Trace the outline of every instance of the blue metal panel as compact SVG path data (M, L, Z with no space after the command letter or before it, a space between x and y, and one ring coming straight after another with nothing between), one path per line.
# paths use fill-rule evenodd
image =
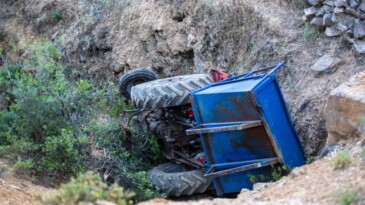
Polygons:
M192 93L192 101L193 109L196 120L198 126L187 132L193 134L199 133L204 151L207 158L207 167L210 173L205 176L217 177L212 180L219 196L226 193L238 192L243 188L251 188L252 184L249 182L248 175L251 174L261 175L271 173L272 167L261 167L262 164L270 165L264 158L271 158L275 159L272 163L279 161L291 168L304 164L304 154L301 145L291 121L279 86L274 73L283 65L280 64L276 66L265 68L260 70L233 77L206 87ZM271 70L272 70L264 75L250 77L259 72Z
M198 93L195 95L193 95L193 108L194 114L199 111L199 115L195 115L197 118L198 124L214 123L243 121L252 120L260 120L260 115L258 111L252 103L252 95L249 95L249 93L236 92L234 93L223 93L215 94L217 93L203 94ZM216 87L211 87L213 90Z
M254 90L254 94L257 101L261 108L261 114L265 120L268 127L269 127L271 134L280 153L283 161L285 165L291 168L299 166L305 163L304 153L300 142L291 120L284 100L278 83L275 76L269 76L256 88Z

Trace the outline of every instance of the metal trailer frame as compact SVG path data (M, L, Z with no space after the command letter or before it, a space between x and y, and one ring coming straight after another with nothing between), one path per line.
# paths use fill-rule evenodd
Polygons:
M305 161L303 149L292 122L275 74L284 64L280 64L260 69L236 76L231 77L213 84L191 93L193 110L197 126L186 131L187 135L199 134L203 149L207 160L205 177L212 178L216 191L219 196L229 193L239 192L243 188L252 188L252 184L249 179L250 175L258 176L271 174L274 164L281 163L290 169L303 165ZM265 74L258 75L261 71Z

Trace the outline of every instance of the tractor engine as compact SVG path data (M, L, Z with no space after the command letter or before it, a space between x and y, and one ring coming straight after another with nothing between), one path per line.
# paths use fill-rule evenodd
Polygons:
M180 106L148 111L139 114L137 118L139 123L146 123L149 129L154 135L158 137L159 141L163 146L163 152L166 158L179 164L189 165L190 167L199 168L203 167L205 160L204 154L200 142L199 135L186 135L185 131L193 127L194 119L190 105L186 105L184 106Z

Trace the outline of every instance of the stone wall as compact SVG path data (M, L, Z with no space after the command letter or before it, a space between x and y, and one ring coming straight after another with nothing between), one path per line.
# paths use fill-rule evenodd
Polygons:
M308 21L312 25L317 26L324 29L324 34L329 37L333 37L342 36L348 41L353 44L358 53L365 53L365 8L365 0L308 0L308 2L311 6L311 7L304 9L304 20Z

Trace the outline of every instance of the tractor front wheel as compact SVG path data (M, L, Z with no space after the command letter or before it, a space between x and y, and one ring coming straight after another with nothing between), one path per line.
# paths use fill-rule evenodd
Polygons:
M137 68L139 69L134 69L127 72L120 77L119 82L119 90L120 94L128 100L132 99L131 98L131 91L132 87L133 87L140 84L158 79L158 76L152 71L148 69L144 68Z

